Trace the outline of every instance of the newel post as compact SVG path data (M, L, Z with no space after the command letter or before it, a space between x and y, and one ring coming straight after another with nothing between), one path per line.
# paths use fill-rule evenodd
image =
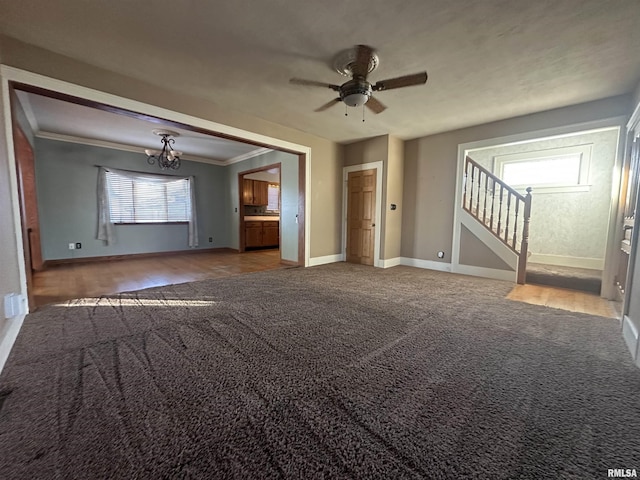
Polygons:
M523 224L522 238L518 264L517 281L518 284L525 284L526 278L526 267L528 251L529 232L531 211L532 191L532 187L527 187L526 191L527 193L524 199Z

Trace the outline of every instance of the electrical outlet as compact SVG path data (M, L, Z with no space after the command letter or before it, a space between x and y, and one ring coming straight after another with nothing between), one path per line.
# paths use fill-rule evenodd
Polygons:
M82 248L82 244L79 242L78 241L75 245L75 249L80 249Z
M69 250L74 250L75 248L75 243L69 243L68 246Z
M210 236L208 240L210 244L211 243L213 242L213 238L211 237Z

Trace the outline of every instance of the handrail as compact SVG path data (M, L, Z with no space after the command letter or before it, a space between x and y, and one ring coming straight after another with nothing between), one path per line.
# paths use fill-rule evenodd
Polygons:
M464 170L465 180L463 192L462 207L504 244L519 256L517 276L517 282L521 284L525 283L531 209L531 187L526 188L527 194L522 195L491 172L467 156ZM519 240L517 235L521 230L521 235Z
M525 198L525 195L523 195L518 192L487 169L475 161L471 158L467 156L466 161L471 164L478 169L488 177L492 178L496 183L502 186L509 192L524 202Z

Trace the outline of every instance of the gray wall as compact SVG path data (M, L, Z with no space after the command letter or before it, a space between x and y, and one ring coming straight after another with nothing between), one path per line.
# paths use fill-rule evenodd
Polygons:
M114 226L116 241L112 246L96 239L97 219L97 191L98 165L122 169L155 173L164 173L156 166L148 165L144 154L37 138L35 147L37 192L41 229L43 258L47 260L168 251L189 250L187 225L118 225ZM229 246L228 189L225 167L194 162L184 161L179 171L171 174L195 177L196 209L198 217L199 249ZM82 242L82 250L68 250L68 243ZM213 237L213 243L208 242L208 237Z
M459 260L460 264L500 270L514 271L509 265L508 265L497 255L470 231L462 224L460 235L460 253Z
M238 174L247 171L269 165L281 163L281 183L280 188L281 200L280 223L280 247L282 259L297 262L298 258L298 225L296 219L298 211L298 156L280 151L272 151L267 153L226 167L227 181L229 188L227 196L230 218L230 228L229 247L239 249L239 217L241 213L239 207Z
M564 126L629 114L631 103L631 95L625 95L543 112L416 139L405 142L404 185L402 235L402 257L444 262L451 262L451 254L456 171L457 165L457 150L459 144ZM439 250L445 251L445 257L441 260L436 257Z

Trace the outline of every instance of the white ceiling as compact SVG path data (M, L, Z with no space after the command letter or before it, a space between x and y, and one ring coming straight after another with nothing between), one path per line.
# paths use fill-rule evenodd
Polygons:
M341 142L389 133L406 139L630 92L640 79L640 0L405 0L396 2L385 0L275 0L268 2L240 0L219 0L211 2L156 0L89 2L85 0L0 0L0 33L103 68L212 101L219 105ZM319 114L312 111L336 95L327 89L289 85L287 80L293 76L337 83L345 80L331 69L331 58L338 52L359 43L375 46L381 62L371 81L427 70L430 76L427 85L376 93L377 97L390 108L378 116L367 111L364 124L360 109L351 109L346 118L342 104Z
M162 150L162 145L159 136L153 134L153 130L160 128L158 124L131 117L66 102L23 91L17 91L17 95L32 129L37 136L41 137L108 147L143 153L145 149ZM177 134L173 148L184 153L181 158L208 163L226 165L255 156L268 150L256 146L190 131L172 127L169 129Z

